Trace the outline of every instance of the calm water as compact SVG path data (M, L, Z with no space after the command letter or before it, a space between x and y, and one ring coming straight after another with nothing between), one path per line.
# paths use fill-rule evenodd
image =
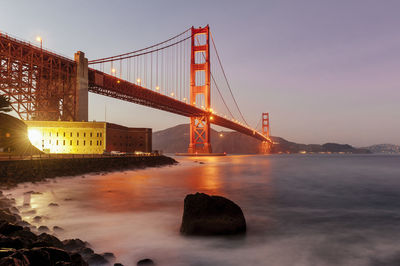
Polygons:
M36 213L23 215L24 219L36 225L60 226L67 230L59 237L64 238L77 237L89 241L97 252L112 251L124 265L135 265L139 259L150 257L161 265L270 265L400 265L400 156L352 155L283 155L279 156L234 156L191 159L178 157L180 164L176 166L65 178L61 178L37 185L23 185L9 192L17 199L18 206L29 200ZM179 235L184 195L198 191L228 197L241 206L247 220L248 232L245 238L187 238ZM40 223L31 222L34 215L41 215L45 220ZM30 190L43 192L30 197L22 194ZM57 203L60 207L48 207L48 203Z

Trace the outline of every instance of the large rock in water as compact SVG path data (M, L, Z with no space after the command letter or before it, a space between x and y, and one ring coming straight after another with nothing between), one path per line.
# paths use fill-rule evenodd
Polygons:
M184 210L180 232L183 234L188 235L228 235L245 233L246 229L246 222L242 211L240 207L229 199L219 196L212 196L202 193L188 194L184 201Z

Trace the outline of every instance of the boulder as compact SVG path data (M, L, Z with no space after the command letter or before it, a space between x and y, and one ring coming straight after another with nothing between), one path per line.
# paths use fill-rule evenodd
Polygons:
M91 255L90 255L87 261L89 265L109 265L109 261L106 259L101 255L95 253Z
M88 266L88 264L82 257L79 253L75 253L71 254L71 261L73 266Z
M188 194L184 201L184 209L180 233L187 235L225 235L242 234L246 232L246 222L242 211L240 207L229 199L219 196L212 196L202 193Z
M87 242L85 242L79 239L69 239L62 241L63 244L65 249L71 252L77 252L87 247L88 246Z
M0 221L0 233L7 236L17 231L19 231L23 229L23 227L21 226L6 222L7 221Z
M49 228L46 226L42 226L44 225L40 226L39 225L38 232L50 232Z
M14 215L9 212L5 210L0 210L0 220L3 220L9 222L14 223L18 220L17 219Z
M146 258L147 259L143 259L137 262L137 266L155 266L155 264L153 260Z
M37 241L33 244L33 246L38 247L49 247L64 248L64 246L62 242L56 237L46 233L42 233L37 237Z

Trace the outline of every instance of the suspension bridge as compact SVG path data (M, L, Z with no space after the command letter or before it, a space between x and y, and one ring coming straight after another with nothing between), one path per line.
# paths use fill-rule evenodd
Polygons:
M0 93L8 98L14 111L24 120L39 120L88 121L88 92L99 94L169 112L190 118L190 142L187 153L212 153L210 137L210 123L242 133L260 140L261 152L268 152L272 146L269 124L269 113L263 113L256 127L250 127L239 107L224 69L208 24L207 26L198 28L192 27L169 39L142 49L89 61L83 52L76 52L74 60L0 32Z

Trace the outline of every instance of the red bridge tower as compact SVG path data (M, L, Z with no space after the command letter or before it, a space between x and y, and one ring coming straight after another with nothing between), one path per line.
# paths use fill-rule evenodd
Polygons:
M262 113L262 134L269 138L270 136L270 128L269 113ZM268 141L263 141L261 144L260 152L263 154L271 153L270 152L272 147L271 143L267 142Z
M196 28L192 27L191 46L190 84L190 101L191 105L196 105L196 101L200 100L201 94L204 98L204 108L210 112L210 54L209 44L210 38L208 24L205 28ZM210 115L202 115L191 117L190 130L190 142L188 150L189 153L210 153L212 152L210 140L210 126L211 112ZM198 38L196 39L199 35L205 35L205 43L199 43Z

